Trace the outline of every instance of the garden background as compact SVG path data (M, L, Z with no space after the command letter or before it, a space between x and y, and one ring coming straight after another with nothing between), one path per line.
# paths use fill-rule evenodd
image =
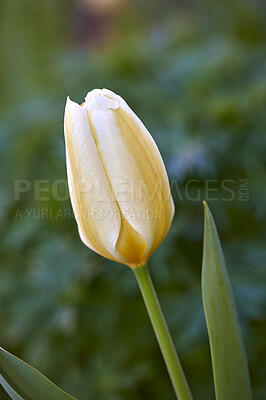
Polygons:
M86 248L80 241L66 190L66 175L63 130L63 116L66 97L81 103L89 89L107 87L124 97L153 135L164 158L173 188L176 212L172 227L166 239L150 260L150 269L171 331L195 398L205 400L214 398L209 347L200 289L203 230L203 213L202 200L207 200L215 218L222 242L235 297L248 358L255 400L263 400L266 396L266 309L266 230L266 1L229 0L173 1L138 0L81 1L61 0L2 0L0 4L0 157L1 161L0 218L0 345L30 363L79 400L132 400L136 399L173 400L174 394L133 274L127 267L106 260ZM0 389L0 399L7 400L7 395ZM23 193L18 193L17 187L26 189Z

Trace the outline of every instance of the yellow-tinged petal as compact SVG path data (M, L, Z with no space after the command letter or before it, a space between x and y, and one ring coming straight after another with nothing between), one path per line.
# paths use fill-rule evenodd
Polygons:
M158 149L150 134L139 119L120 97L109 91L105 90L100 91L96 90L92 92L87 96L85 104L87 108L90 125L94 131L98 147L111 185L121 212L123 216L135 231L141 234L146 240L147 246L143 260L145 264L151 254L160 244L169 230L174 210L166 170Z
M115 260L119 260L119 255L116 250L115 247L119 234L121 225L121 215L99 156L95 142L89 126L86 109L68 99L65 112L65 136L66 148L67 170L71 200L81 239L89 247L96 252L108 258Z
M131 225L127 221L125 218L122 218L120 233L116 244L116 248L119 253L128 261L130 266L136 266L143 265L144 261L144 256L146 249L146 241L144 237L133 229Z

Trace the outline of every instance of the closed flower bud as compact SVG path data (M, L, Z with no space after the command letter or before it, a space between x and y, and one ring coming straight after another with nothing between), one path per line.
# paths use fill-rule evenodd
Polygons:
M174 212L174 207L170 191L169 183L165 167L157 146L146 128L121 97L106 89L100 90L96 89L88 93L84 103L80 105L68 99L66 104L65 115L65 133L67 172L71 200L81 239L90 249L107 258L127 265L133 268L146 264L151 255L164 239L170 227Z

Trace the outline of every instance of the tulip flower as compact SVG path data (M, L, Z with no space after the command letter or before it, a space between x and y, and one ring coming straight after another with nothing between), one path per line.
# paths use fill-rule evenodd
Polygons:
M67 173L71 200L81 239L88 247L106 258L125 264L132 268L136 277L177 396L181 400L193 400L159 304L148 270L147 263L151 255L164 239L170 227L174 213L174 207L165 166L158 149L148 130L121 97L106 89L95 89L88 93L83 104L79 105L68 98L65 111L65 134Z
M174 208L167 175L163 161L156 145L147 129L122 98L109 90L105 89L95 89L88 93L84 103L80 105L72 101L68 97L65 112L65 134L67 171L71 200L81 239L88 247L104 257L127 265L133 268L147 264L148 259L165 237L170 227L174 212Z

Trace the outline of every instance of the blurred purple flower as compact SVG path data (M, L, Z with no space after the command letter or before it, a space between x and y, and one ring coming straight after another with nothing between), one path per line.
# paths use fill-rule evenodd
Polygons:
M168 171L171 176L177 178L178 180L182 180L188 175L196 171L198 175L205 175L209 167L209 163L208 156L206 150L202 146L197 144L198 145L188 147L188 148L182 150L179 155L174 155L176 156L171 157L168 163Z

